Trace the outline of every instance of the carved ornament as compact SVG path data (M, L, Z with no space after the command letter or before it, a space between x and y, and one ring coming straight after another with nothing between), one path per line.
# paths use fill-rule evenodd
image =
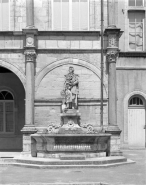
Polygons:
M106 56L107 60L109 63L112 62L116 62L117 56L118 58L119 52L117 51L110 51L108 52L107 52Z
M32 61L33 62L36 56L36 54L35 50L25 50L24 55L25 53L26 59L26 61Z
M29 47L34 47L34 37L29 35L26 37L26 46Z
M117 39L116 35L109 35L108 40L108 47L117 47Z
M74 121L70 119L65 125L61 126L59 126L53 123L49 125L48 126L46 129L38 129L37 134L58 134L60 129L62 128L66 130L66 133L68 133L68 131L73 131L70 133L79 133L77 134L81 133L84 134L82 133L88 134L103 133L106 131L101 128L97 129L95 128L90 124L81 124L81 126L77 125L79 124L74 123Z

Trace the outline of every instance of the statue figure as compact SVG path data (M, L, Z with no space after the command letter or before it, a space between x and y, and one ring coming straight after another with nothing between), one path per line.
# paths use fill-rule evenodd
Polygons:
M79 90L78 85L79 87L78 75L76 74L74 74L74 69L73 67L69 67L69 72L66 76L65 74L65 79L64 88L62 92L61 93L62 97L63 95L63 100L62 109L76 109L78 108L78 104L77 100L79 92Z

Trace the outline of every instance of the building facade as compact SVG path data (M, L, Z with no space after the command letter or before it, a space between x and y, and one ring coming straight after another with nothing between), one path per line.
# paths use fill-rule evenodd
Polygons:
M146 144L145 123L145 115L146 89L145 85L146 73L146 51L145 32L146 26L145 21L146 0L103 0L103 8L100 0L19 0L15 1L11 0L0 0L0 7L0 92L0 150L19 150L29 154L32 141L30 135L41 129L46 128L52 123L58 125L60 124L61 91L64 83L64 78L70 66L74 67L75 73L79 75L79 88L78 105L81 116L81 124L90 124L95 128L103 127L107 132L112 133L112 138L111 145L114 144L113 149L115 153L119 152L120 148L127 148L136 147L145 148ZM104 64L103 73L103 123L101 124L101 43L101 12L103 12L104 26L103 47L103 60Z

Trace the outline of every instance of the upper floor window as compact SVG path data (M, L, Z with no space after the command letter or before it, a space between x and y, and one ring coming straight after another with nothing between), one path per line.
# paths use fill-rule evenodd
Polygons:
M143 6L143 2L144 4L143 0L129 0L129 6Z
M53 0L53 22L52 20L53 26L52 24L53 30L89 30L89 0Z
M144 21L145 13L142 11L132 11L128 13L129 23L129 50L134 51L143 51L144 49Z
M14 100L13 95L9 92L4 90L0 92L0 133L13 133L14 131Z
M9 20L10 14L9 11L10 13L9 8L9 0L0 0L0 31L10 30L9 29Z

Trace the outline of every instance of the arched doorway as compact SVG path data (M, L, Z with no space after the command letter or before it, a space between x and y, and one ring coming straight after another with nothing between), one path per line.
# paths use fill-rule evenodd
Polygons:
M129 147L136 148L145 148L145 131L144 126L145 128L145 99L141 96L137 95L133 95L129 100L128 105L128 141Z
M22 83L18 77L11 71L10 70L3 67L0 67L0 151L21 151L22 149L22 135L21 130L23 127L25 123L25 92L24 87Z

